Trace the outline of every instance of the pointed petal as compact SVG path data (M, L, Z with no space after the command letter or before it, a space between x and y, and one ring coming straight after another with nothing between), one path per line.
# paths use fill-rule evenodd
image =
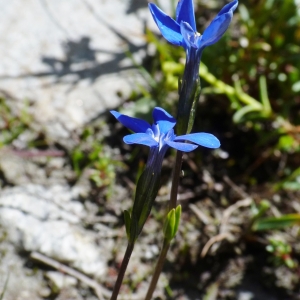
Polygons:
M196 31L195 13L194 10L193 0L179 0L178 3L176 10L176 20L178 24L181 24L182 20L184 22L186 22L191 26L194 31Z
M176 123L176 119L174 118L167 112L163 109L159 107L155 107L153 111L153 119L156 124L158 124L160 131L160 133L166 133L169 131L174 127Z
M227 4L222 8L218 14L218 16L219 16L226 13L231 11L233 14L233 11L237 8L238 4L238 0L235 0Z
M166 141L167 144L171 147L184 152L188 152L192 151L198 147L198 146L191 144L178 142L170 141Z
M149 146L149 147L158 146L158 142L153 139L150 135L143 133L138 133L134 134L128 135L123 138L123 141L127 144L139 144Z
M188 23L184 22L181 22L180 27L183 38L186 45L191 46L195 48L198 48L198 44L199 45L202 38L202 36L199 36Z
M238 0L235 0L224 6L216 17L210 24L206 29L203 34L201 43L201 47L205 47L213 44L217 42L223 35L227 29L231 21L233 16L233 12L236 8L238 4Z
M111 113L116 119L126 127L134 132L146 132L147 129L151 128L150 124L149 123L145 121L140 119L127 116L119 113L120 112L114 111L112 109Z
M166 40L175 45L182 46L183 44L182 45L183 40L180 31L180 27L178 23L169 16L167 15L154 4L150 2L149 7L149 8L154 20L156 23L161 33L164 37Z
M207 133L192 133L194 134L189 134L176 137L174 140L177 141L189 141L201 146L214 149L220 147L220 142L214 135Z

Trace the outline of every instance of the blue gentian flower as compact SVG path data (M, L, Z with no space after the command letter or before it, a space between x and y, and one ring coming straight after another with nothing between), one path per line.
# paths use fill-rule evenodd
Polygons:
M198 49L202 49L217 42L223 35L227 29L233 17L233 12L236 8L238 4L238 0L233 1L224 6L218 14L206 29L202 35L197 32L194 11L193 0L179 0L176 10L176 21L167 15L153 3L149 3L149 8L154 19L159 29L166 40L175 45L182 46L188 51L191 47Z
M177 121L177 132L180 134L190 133L194 122L195 114L196 109L200 93L200 88L199 69L202 53L205 47L214 44L220 39L227 29L233 17L233 12L236 8L239 0L235 0L224 6L218 14L206 29L202 35L197 32L193 4L193 0L179 0L176 10L176 21L167 15L154 4L149 4L150 11L159 29L166 40L175 45L184 47L186 51L186 63L184 73L178 90L179 94Z
M126 231L130 242L134 243L141 231L149 215L160 186L160 177L163 158L168 148L171 147L184 152L189 152L195 149L200 145L209 148L218 148L220 144L219 140L211 134L207 133L198 133L188 134L180 136L176 136L173 129L176 124L176 120L162 108L156 107L153 111L154 124L152 126L146 121L121 114L116 111L110 111L116 119L126 127L135 133L127 135L123 139L126 144L139 144L149 146L150 150L146 166L137 183L134 204L132 209L131 216L126 216ZM191 142L186 144L186 141Z
M111 112L117 120L129 129L133 131L134 133L124 137L124 142L128 144L139 144L157 148L159 152L165 152L170 147L171 147L184 152L189 152L195 149L199 146L203 146L209 148L218 148L220 144L219 140L214 135L207 133L193 133L180 136L176 136L173 129L176 124L176 120L167 112L163 108L156 107L153 111L153 117L154 123L152 126L147 122L143 120L127 116L111 110ZM186 144L185 141L191 142Z

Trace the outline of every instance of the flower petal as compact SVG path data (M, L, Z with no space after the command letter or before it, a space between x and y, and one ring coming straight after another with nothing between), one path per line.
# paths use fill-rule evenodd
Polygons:
M134 134L128 135L123 138L123 141L127 144L139 144L149 146L149 147L158 146L158 142L153 138L149 135L144 133L136 133Z
M184 22L186 22L192 27L193 31L196 31L196 29L195 14L194 9L193 0L179 0L178 3L176 10L176 20L178 24L181 24L182 20Z
M175 141L189 141L201 146L214 149L220 147L220 142L214 135L207 133L192 133L194 134L189 134L176 137L174 140Z
M166 133L172 129L175 125L176 123L176 119L173 117L167 112L162 108L158 107L155 107L153 111L153 119L156 124L158 124L160 131L160 133Z
M166 40L173 44L178 46L182 46L183 44L183 40L180 31L180 27L178 23L169 16L167 15L153 3L149 3L149 8L154 20L156 23L162 35L163 35Z
M112 109L111 113L116 119L126 127L134 132L141 133L141 132L145 133L147 129L151 128L150 124L149 123L145 121L140 119L127 116L119 113L120 112L114 111Z
M203 34L202 38L201 47L205 47L211 45L215 43L220 39L227 29L231 21L233 16L233 12L236 8L238 4L238 0L235 0L224 6L219 13L206 29Z
M184 152L188 152L192 151L198 147L198 146L191 144L178 142L170 141L166 141L167 144L171 147Z
M218 14L218 16L219 16L226 13L231 11L233 14L233 11L237 8L238 4L238 0L235 0L227 4L222 8Z

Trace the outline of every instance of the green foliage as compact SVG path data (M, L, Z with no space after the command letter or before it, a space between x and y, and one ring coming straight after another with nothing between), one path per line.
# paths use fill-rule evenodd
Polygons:
M268 211L271 206L270 202L266 200L262 200L258 206L253 205L252 208L253 217L251 229L253 232L258 231L275 231L285 229L296 225L300 225L300 214L289 214L283 215L279 217L263 217L266 212ZM272 259L275 265L280 265L284 264L290 268L295 268L297 264L296 261L291 258L292 248L283 238L281 240L273 238L269 238L268 243L269 243L266 248L267 251L272 253L273 257Z
M255 222L252 227L252 230L256 231L267 230L272 230L281 229L295 225L300 225L300 214L289 214L278 217L272 217L260 218L256 221Z
M227 124L226 135L230 132L239 143L243 143L243 159L230 153L230 168L251 170L244 177L249 183L254 184L262 179L246 177L264 162L280 162L287 155L286 164L275 175L275 171L268 179L261 171L260 176L276 185L274 189L299 190L298 178L290 180L290 176L298 169L296 156L300 151L300 133L299 129L300 119L299 111L300 71L300 14L294 1L280 1L244 0L239 3L238 11L235 15L233 23L223 38L216 44L204 50L200 70L203 100L199 105L198 112L202 111L204 104L208 107L218 102L223 114L216 116L217 123L213 121L215 107L209 111L209 115L205 115L208 129L216 128L215 133L222 138L221 125L217 124L230 117L233 123ZM162 106L176 116L176 111L178 95L178 78L183 74L185 55L183 48L170 45L162 38L147 31L146 36L147 41L156 47L156 53L152 56L151 63L144 68L142 73L149 83L149 91L142 90L142 97L137 99L136 106L140 107L144 102L141 100L147 98L151 104L149 112L154 105ZM209 20L203 21L203 16L207 13L213 17L214 12L208 11L200 2L196 10L196 20L202 20L196 27L201 29L201 24L205 27ZM267 153L267 159L261 159L262 152ZM247 139L246 135L253 135L255 139ZM246 139L240 139L243 134ZM226 144L223 139L221 144ZM221 4L211 3L217 6Z
M91 126L86 128L83 132L81 136L80 143L77 147L75 147L71 153L71 157L73 168L79 177L84 170L88 170L89 175L91 180L95 183L98 188L108 188L107 194L108 198L111 194L115 181L116 167L123 167L123 163L113 158L113 153L112 155L111 150L106 148L102 142L102 139L95 137L96 133L96 127Z
M299 191L300 189L300 167L299 167L293 171L290 175L280 182L275 185L274 188L275 190L279 190L281 189Z
M270 238L268 246L267 244L266 250L274 255L273 258L273 262L277 265L285 264L287 267L292 269L296 267L297 265L296 261L292 259L291 255L292 251L292 250L291 246L284 241L273 238Z
M17 113L13 111L13 109L9 106L7 102L4 98L0 98L0 148L4 146L4 145L8 145L12 143L19 135L27 129L31 121L31 117L28 113L26 108L21 111Z

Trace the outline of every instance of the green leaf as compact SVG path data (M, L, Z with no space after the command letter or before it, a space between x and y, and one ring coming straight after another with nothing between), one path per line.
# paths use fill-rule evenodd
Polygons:
M293 191L299 191L300 189L300 182L285 182L282 186L283 189Z
M300 224L300 214L289 214L279 217L273 217L263 218L256 221L255 222L252 227L252 230L256 231L265 230L269 230L280 229L295 225Z

